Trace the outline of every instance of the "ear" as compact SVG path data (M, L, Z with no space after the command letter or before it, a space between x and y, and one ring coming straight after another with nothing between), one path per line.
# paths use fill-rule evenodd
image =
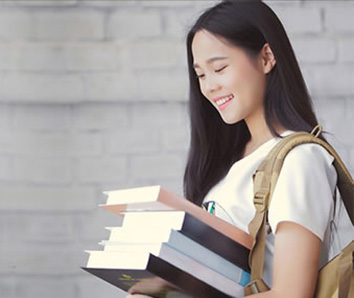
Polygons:
M262 58L262 64L264 73L267 74L272 70L276 63L276 60L272 51L269 44L267 42L263 47L261 52Z

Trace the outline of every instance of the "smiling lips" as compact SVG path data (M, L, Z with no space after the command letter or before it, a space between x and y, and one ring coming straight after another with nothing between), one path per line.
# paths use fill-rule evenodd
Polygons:
M231 94L230 95L223 97L214 99L214 101L219 108L223 107L224 105L232 99L235 97Z

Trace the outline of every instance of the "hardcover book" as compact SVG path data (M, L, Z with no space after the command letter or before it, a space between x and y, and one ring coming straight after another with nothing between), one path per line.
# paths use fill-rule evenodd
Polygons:
M195 218L200 220L231 239L250 249L253 244L253 240L251 236L227 222L207 212L200 207L185 199L173 193L168 191L160 186L149 186L137 188L109 191L103 192L108 196L106 204L100 205L105 209L123 217L126 212L147 211L179 210L187 212Z
M145 271L145 273L152 273L169 268L169 270L174 270L176 274L180 275L185 274L190 279L192 278L197 281L209 285L209 290L213 292L217 291L228 297L240 297L243 293L243 286L212 269L204 264L172 248L164 243L141 251L121 251L117 250L103 251L91 251L87 267L92 269L97 268L140 270L140 274ZM167 275L161 276L167 281L172 283L176 286L184 289L185 284L176 284L176 281ZM157 266L156 257L159 261ZM155 267L160 265L160 269Z
M108 195L107 203L100 206L124 218L122 226L107 228L111 231L109 239L101 242L103 246L103 251L89 251L89 259L84 270L132 294L137 293L145 294L154 297L166 297L167 293L178 293L172 297L243 297L243 288L249 280L248 254L253 242L251 236L239 229L207 212L200 207L158 186L104 192Z
M219 258L227 261L244 270L245 273L250 271L248 262L249 248L244 246L221 233L212 227L194 217L188 213L183 211L152 211L142 212L129 212L125 214L122 227L109 228L111 232L109 239L112 242L139 243L145 243L168 242L169 244L184 250L187 254L194 250L189 248L194 242L194 249L207 249L210 260L214 259L214 255L220 256ZM172 230L179 231L177 233Z

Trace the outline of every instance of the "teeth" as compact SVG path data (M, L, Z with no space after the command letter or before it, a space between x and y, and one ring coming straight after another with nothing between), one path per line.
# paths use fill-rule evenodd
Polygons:
M233 95L229 95L229 96L223 98L216 101L217 106L219 106L230 100L234 97Z

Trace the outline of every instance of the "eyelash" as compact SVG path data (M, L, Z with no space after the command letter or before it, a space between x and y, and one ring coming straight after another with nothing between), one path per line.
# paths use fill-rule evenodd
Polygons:
M217 73L225 69L227 66L225 66L221 68L214 71ZM196 78L199 79L205 76L204 75L204 74L200 75L196 75Z

